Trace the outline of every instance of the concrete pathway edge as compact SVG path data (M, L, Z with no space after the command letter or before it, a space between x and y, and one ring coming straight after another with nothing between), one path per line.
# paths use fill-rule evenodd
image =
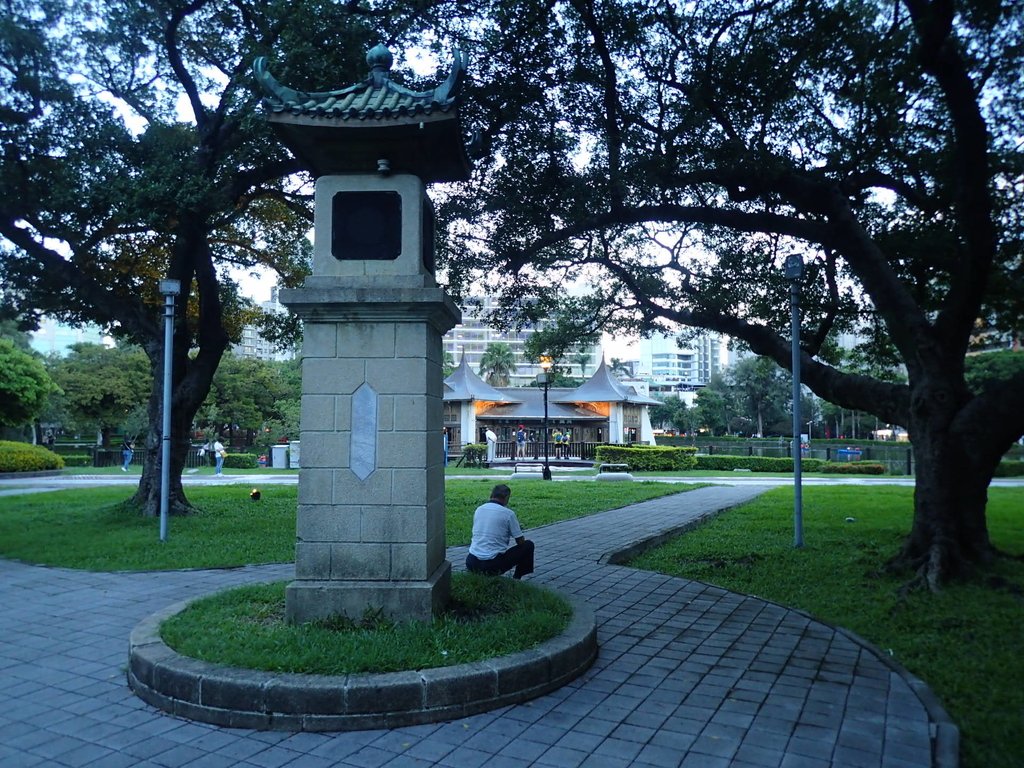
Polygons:
M948 714L933 691L922 681L880 648L844 627L831 624L805 611L756 596L747 596L804 616L809 620L828 626L871 653L896 674L902 678L924 706L935 727L932 735L933 763L934 768L958 768L960 745L959 728ZM658 534L635 540L604 554L600 559L601 564L628 565L628 561L663 544L672 539L745 502L739 504L723 506L701 514L693 519Z
M934 768L957 768L959 764L960 741L959 728L951 718L934 693L924 681L914 675L883 650L848 629L830 624L797 609L787 608L807 616L813 620L833 627L836 631L873 654L884 664L903 679L921 702L935 726L935 731L932 735L933 761Z

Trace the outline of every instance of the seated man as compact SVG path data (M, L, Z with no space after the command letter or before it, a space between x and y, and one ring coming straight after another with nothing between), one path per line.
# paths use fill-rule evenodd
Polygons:
M474 514L471 543L466 561L467 571L492 575L499 575L515 567L513 578L520 579L534 571L534 542L525 539L516 515L507 505L511 492L507 485L499 484L492 490L490 500L477 508ZM515 542L513 547L508 546L511 539Z

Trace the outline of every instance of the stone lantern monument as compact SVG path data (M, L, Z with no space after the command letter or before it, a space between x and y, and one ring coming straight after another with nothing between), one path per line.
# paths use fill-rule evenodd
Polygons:
M368 607L398 620L428 620L448 599L451 565L446 559L442 424L442 335L461 320L460 312L434 280L433 209L425 185L468 179L470 168L458 125L457 98L465 69L457 51L449 79L432 91L414 92L391 81L392 53L380 44L366 55L371 75L361 83L331 92L305 93L282 86L270 74L262 57L253 67L264 90L267 119L280 139L316 177L313 273L299 289L281 291L281 301L304 321L301 416L302 465L299 478L295 580L286 589L286 610L289 621L301 622L338 614L359 619Z

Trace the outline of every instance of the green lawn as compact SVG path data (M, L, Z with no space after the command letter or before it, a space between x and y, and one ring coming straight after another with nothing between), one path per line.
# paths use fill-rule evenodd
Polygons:
M169 519L167 542L159 542L159 520L141 517L123 502L131 491L123 486L50 492L3 498L0 514L0 555L34 563L92 570L149 570L238 566L247 564L292 561L294 554L297 486L260 485L262 497L257 503L249 499L250 485L186 488L186 495L202 511L196 515ZM645 483L581 483L570 486L533 480L509 481L513 491L511 504L526 529L697 487L692 485ZM447 541L450 546L469 543L472 511L488 497L494 480L451 480L446 483L447 519Z
M918 592L900 600L898 590L909 576L880 574L879 566L895 552L910 526L913 488L808 487L804 489L804 549L793 549L792 489L777 489L634 561L631 565L702 581L800 608L829 623L848 628L884 650L929 685L962 731L963 768L1018 768L1024 764L1024 603L1020 589L1024 584L1024 560L1004 560L969 584L950 585L939 595ZM988 518L991 540L1001 549L1018 556L1024 555L1024 489L990 488ZM1004 581L1016 587L1010 589L994 587Z

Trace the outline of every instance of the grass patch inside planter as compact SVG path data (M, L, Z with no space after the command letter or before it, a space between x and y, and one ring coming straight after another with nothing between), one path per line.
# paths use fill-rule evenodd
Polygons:
M560 634L567 626L573 614L570 604L553 592L509 578L454 573L449 607L430 622L391 622L370 610L357 622L340 618L295 625L285 622L285 581L231 589L193 602L188 608L163 622L160 630L163 641L178 653L204 661L263 671L333 675L352 673L379 673L433 668L473 662L526 650Z

